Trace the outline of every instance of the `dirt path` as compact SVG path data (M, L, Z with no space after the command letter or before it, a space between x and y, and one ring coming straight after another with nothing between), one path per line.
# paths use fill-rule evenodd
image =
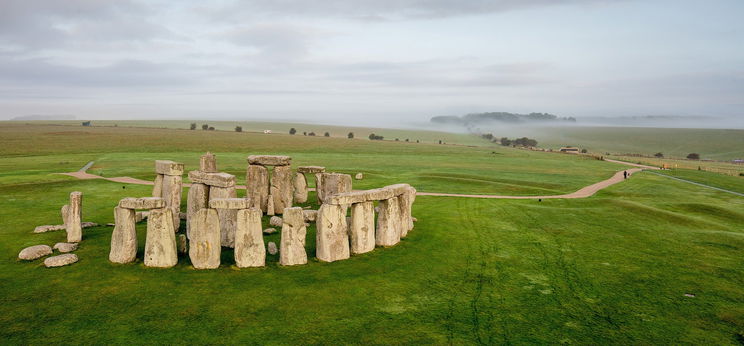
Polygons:
M528 196L481 195L475 194L460 194L442 193L416 192L420 196L460 197L467 198L504 199L567 199L586 198L591 196L600 190L625 180L624 172L627 172L628 177L637 172L647 169L660 169L656 167L635 164L621 161L605 159L605 161L633 166L640 167L616 172L611 178L585 187L572 193L560 195ZM147 185L154 185L153 181L147 181L130 177L119 177L107 178L85 172L93 163L91 160L87 165L77 172L59 173L60 174L82 179L102 179L113 182L130 184ZM245 185L235 185L239 189L245 189ZM190 183L184 183L184 187L190 187ZM314 191L313 187L308 190Z

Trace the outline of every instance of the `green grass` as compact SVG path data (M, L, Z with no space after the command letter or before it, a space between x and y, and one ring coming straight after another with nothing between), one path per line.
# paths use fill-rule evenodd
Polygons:
M663 174L699 183L733 191L735 192L744 193L744 176L730 176L704 171L680 169L675 169L671 170L665 170L657 172Z
M30 233L36 225L60 222L59 209L73 190L84 192L84 221L113 222L113 208L120 197L149 195L150 187L95 180L81 181L48 173L63 169L75 170L92 159L107 176L123 174L152 179L152 159L182 159L188 168L195 167L200 151L216 150L219 167L243 175L247 153L291 153L298 164L321 164L346 172L364 171L370 177L353 183L360 189L393 182L410 182L421 191L486 193L503 192L573 191L580 183L600 180L620 166L571 156L498 148L475 148L296 137L274 141L260 134L212 137L182 136L178 130L145 130L141 137L123 129L87 129L96 140L52 136L33 126L21 130L35 146L1 131L5 146L0 174L0 298L0 338L7 344L92 343L143 343L398 344L738 344L744 337L744 198L642 172L589 198L569 200L493 200L418 196L413 208L417 226L401 244L331 264L314 261L314 227L309 227L307 247L310 263L299 267L279 268L273 255L264 269L236 269L229 249L223 249L223 265L215 271L192 270L186 255L174 269L148 269L141 264L146 223L137 224L140 250L135 264L115 265L107 261L112 227L84 229L84 239L79 250L80 262L63 268L45 269L40 261L21 262L15 258L22 247L64 241L64 232ZM186 146L176 151L164 137ZM279 241L277 234L265 237L267 241Z

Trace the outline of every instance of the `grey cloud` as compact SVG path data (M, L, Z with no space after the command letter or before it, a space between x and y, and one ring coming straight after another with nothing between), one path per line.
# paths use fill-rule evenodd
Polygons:
M292 25L273 23L263 23L250 26L232 29L220 35L234 44L244 47L252 48L256 51L255 56L265 61L276 63L277 62L288 62L304 57L307 53L311 38L310 29Z

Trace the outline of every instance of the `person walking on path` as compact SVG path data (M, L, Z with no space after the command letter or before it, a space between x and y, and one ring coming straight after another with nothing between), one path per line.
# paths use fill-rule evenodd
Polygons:
M624 180L625 178L626 180L628 175L627 171L623 171Z

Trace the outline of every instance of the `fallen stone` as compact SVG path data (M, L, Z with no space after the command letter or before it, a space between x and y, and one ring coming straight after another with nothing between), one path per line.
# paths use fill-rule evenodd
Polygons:
M99 224L94 222L82 222L81 224L81 228L87 228L99 226Z
M82 239L82 192L75 191L70 194L70 201L67 213L67 217L65 223L65 227L67 235L67 242L80 242Z
M177 257L177 249L175 237L175 230L171 213L171 209L165 208L161 209L152 209L148 218L144 258L144 265L150 267L168 268L176 265L178 260Z
M63 230L65 229L65 225L41 225L43 226L38 226L34 229L33 233L46 233L44 232Z
M280 265L285 266L307 264L307 255L305 249L305 245L306 229L302 209L298 207L286 208L283 212L284 217L280 243Z
M47 245L36 245L32 246L22 249L17 257L22 260L33 260L52 254L52 248Z
M115 227L115 223L106 223L106 226L109 227Z
M268 251L270 255L275 255L279 252L278 251L276 244L273 242L269 242L268 245Z
M200 159L200 171L208 173L214 173L218 172L216 164L216 157L212 153L208 152L207 153L201 156Z
M236 181L235 176L227 173L210 173L199 171L190 171L188 175L192 183L196 183L205 184L214 187L221 187L225 188L230 187L234 187Z
M321 204L325 204L330 197L336 194L352 191L352 180L350 175L338 173L321 173L316 175L316 193Z
M319 166L300 166L298 167L297 168L297 172L307 174L312 174L321 173L325 172L325 167Z
M54 267L59 267L68 265L79 261L78 256L74 254L64 254L55 256L44 259L44 265L49 268Z
M73 243L59 242L54 245L53 248L54 249L62 253L66 253L74 251L78 249L78 243Z
M400 242L400 217L398 203L398 198L395 197L379 202L379 213L377 221L376 237L375 241L377 246L393 246Z
M293 196L294 202L299 203L307 203L308 192L307 185L307 180L305 174L299 172L295 174L293 182L293 190L294 188Z
M248 199L244 198L214 198L209 201L210 208L215 209L246 209L250 208L250 204Z
M372 201L351 204L350 240L350 250L352 254L359 254L372 251L375 247L375 230L374 209L374 205Z
M166 200L160 197L144 197L138 198L132 197L128 197L120 200L118 207L128 209L158 209L166 207Z
M291 157L287 156L267 155L249 155L248 158L248 163L251 165L274 166L286 166L291 164Z
M164 175L162 195L165 201L165 207L171 209L174 226L177 232L180 227L180 208L182 197L183 184L181 175Z
M316 210L303 210L303 215L306 222L315 222L316 220L317 215L318 211Z
M175 175L179 176L183 175L184 169L184 164L168 160L155 160L155 169L157 174L170 175Z
M346 208L337 205L323 204L319 209L316 222L317 231L316 232L316 257L320 260L326 262L331 262L346 259L350 257L349 240L347 233L346 214Z
M412 217L412 221L415 222L419 221L418 220L416 217Z
M177 234L177 239L176 237L177 243L177 250L179 254L187 254L188 252L188 240L186 235L184 234Z
M271 226L280 227L282 226L283 221L281 217L276 216L272 216L269 221L269 223Z
M265 212L267 211L267 205L270 186L269 183L269 175L266 167L258 165L248 165L246 175L246 197L250 200L252 208L256 208Z
M227 247L234 248L234 242L237 217L237 209L216 209L219 216L220 222L219 220L221 239L221 245ZM210 188L210 201L214 199L231 198L236 198L237 195L235 187L222 188L214 186Z
M154 182L152 194L153 197L162 197L162 189L163 185L164 175L160 174L157 174L155 179Z
M265 264L266 251L264 244L261 227L261 222L262 212L258 209L244 209L238 211L234 254L235 258L236 266L240 268L253 267L263 267Z
M273 169L270 184L271 185L270 192L274 200L274 214L282 214L285 208L289 208L292 207L293 201L293 185L292 178L293 176L291 166L278 166Z
M266 235L275 233L278 231L274 228L267 228L263 230L263 234L268 234Z
M187 219L186 217L187 225L187 237L190 238L190 221L197 211L209 207L209 191L210 187L208 185L196 183L192 183L189 189L187 197Z
M356 179L354 180L362 180L363 178L363 173L357 173L354 178Z
M189 256L195 269L214 269L219 267L220 263L221 244L219 216L216 210L205 208L196 212L190 221L190 231Z

